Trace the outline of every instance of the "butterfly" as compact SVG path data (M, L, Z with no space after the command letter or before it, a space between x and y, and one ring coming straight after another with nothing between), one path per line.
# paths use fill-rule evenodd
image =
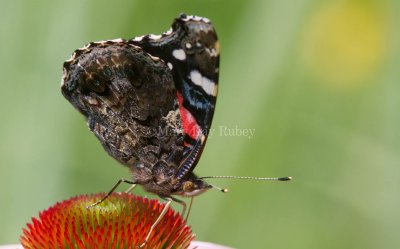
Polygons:
M132 180L121 179L112 189L109 194L122 182L141 185L146 191L154 193L168 201L166 207L173 201L183 204L185 214L185 203L173 196L194 197L214 187L224 192L228 191L207 183L204 179L217 177L198 177L193 171L199 161L208 137L214 113L218 90L220 46L215 29L209 19L201 17L182 14L174 20L170 29L161 35L146 35L127 40L120 39L92 42L74 52L69 60L64 62L61 89L63 95L73 106L85 116L88 126L101 143L104 148L111 156L131 170ZM275 178L261 178L221 176L225 178L258 179L270 180ZM280 180L288 180L288 178L276 178Z
M206 18L181 14L173 23L168 31L160 35L146 35L128 40L120 39L92 42L74 52L69 60L64 62L61 90L66 99L86 117L88 126L110 155L132 171L132 183L141 185L146 190L156 194L163 198L173 198L172 195L192 197L200 194L213 187L193 173L205 146L210 129L215 108L218 88L220 45L214 28L210 21Z

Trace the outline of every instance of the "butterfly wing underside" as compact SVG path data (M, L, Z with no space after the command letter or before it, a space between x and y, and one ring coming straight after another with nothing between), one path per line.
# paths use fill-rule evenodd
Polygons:
M87 118L88 126L100 141L106 151L114 158L131 169L134 181L144 186L146 190L163 196L174 194L193 196L209 188L207 184L201 181L192 173L201 155L208 136L215 108L218 88L219 54L219 44L214 28L208 19L194 16L181 15L174 21L170 30L160 35L148 35L127 40L120 39L92 42L74 52L69 60L64 63L64 72L61 87L63 95ZM192 187L182 184L190 180L193 184Z
M218 89L219 61L219 42L215 31L211 23L208 19L195 16L187 16L183 14L175 20L171 29L161 35L149 35L133 38L128 42L140 47L145 51L154 56L158 57L164 61L172 72L176 90L176 95L179 105L179 110L184 136L184 146L182 159L175 174L175 178L179 179L183 178L194 169L200 157L206 142L210 129L215 108Z
M169 129L172 123L177 123L171 113L175 113L178 108L178 102L175 96L175 86L171 72L162 60L149 54L139 47L129 44L123 39L94 42L88 44L83 48L76 50L68 61L64 62L64 73L61 87L63 95L86 117L90 130L94 133L108 153L114 158L123 164L129 167L136 165L140 166L144 169L149 169L161 161L176 163L181 161L183 149L183 135L179 129Z

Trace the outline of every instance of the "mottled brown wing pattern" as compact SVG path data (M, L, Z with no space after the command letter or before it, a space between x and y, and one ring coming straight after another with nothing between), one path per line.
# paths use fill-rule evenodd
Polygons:
M63 95L87 118L88 126L111 156L131 169L134 182L143 186L146 190L165 197L173 195L192 196L197 195L212 187L192 173L199 159L205 144L211 124L216 102L219 68L219 45L215 30L208 19L194 16L181 15L173 22L171 30L161 35L149 35L127 40L120 39L90 43L74 52L70 60L64 62L64 73L61 87Z
M178 105L175 95L176 92L171 73L163 61L144 52L141 48L127 43L123 40L103 42L91 43L82 49L76 50L71 59L64 64L64 70L63 83L61 88L64 96L87 118L88 126L100 141L107 152L113 157L125 165L130 167L137 164L150 167L162 160L174 165L182 159L183 137L179 126L179 114L172 115L177 113ZM171 122L178 123L172 130Z

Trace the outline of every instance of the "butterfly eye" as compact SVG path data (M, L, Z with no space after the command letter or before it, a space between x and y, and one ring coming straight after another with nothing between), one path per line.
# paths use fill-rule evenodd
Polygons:
M184 192L190 192L195 188L195 184L193 182L189 181L185 181L183 184L182 188Z

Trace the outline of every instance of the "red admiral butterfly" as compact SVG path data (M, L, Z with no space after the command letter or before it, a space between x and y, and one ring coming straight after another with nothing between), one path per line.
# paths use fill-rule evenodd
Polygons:
M192 172L198 161L207 139L207 135L210 128L215 107L218 86L219 44L215 30L208 19L192 16L181 15L172 25L172 29L161 35L148 35L128 40L119 39L107 41L93 42L74 52L71 59L64 63L64 73L61 88L63 95L87 118L88 126L100 141L108 153L117 160L130 168L133 174L133 182L141 185L148 191L166 197L173 195L192 196L197 195L212 187Z
M160 35L147 35L127 40L121 39L93 42L74 52L71 58L64 63L64 72L61 87L62 92L68 101L86 117L89 128L101 142L105 150L114 158L132 170L132 181L120 180L110 193L122 182L142 185L146 191L152 192L169 201L174 200L185 206L184 202L174 198L172 195L191 197L198 195L213 187L193 173L205 145L212 121L217 97L220 47L217 35L210 21L206 18L182 15L175 19L170 30ZM290 178L278 178L283 181Z

